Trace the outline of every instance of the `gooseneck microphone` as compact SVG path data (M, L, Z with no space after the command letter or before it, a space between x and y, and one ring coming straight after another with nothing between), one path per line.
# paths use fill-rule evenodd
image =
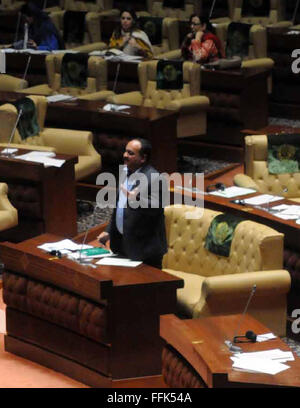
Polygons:
M17 22L15 36L14 42L15 44L18 40L18 37L20 25L21 17L21 13L19 10L18 15L18 17Z
M216 0L213 0L213 1L209 14L209 18L208 16L209 20L211 17L215 6Z
M254 284L251 290L250 294L243 312L236 329L234 333L233 339L232 341L228 340L225 341L225 343L231 352L235 353L236 352L242 352L242 350L239 346L235 346L234 343L239 343L241 338L246 338L253 342L257 341L256 340L256 334L251 331L247 331L245 336L241 336L237 335L245 316L252 298L256 290L256 284Z
M25 23L24 26L24 36L23 49L27 49L28 43L28 38L29 40L28 34L29 36L28 31L28 23Z
M23 112L23 111L21 108L18 113L18 115L15 123L10 136L8 143L6 147L2 152L2 154L8 157L11 157L12 155L12 153L9 153L9 147L13 139L18 123Z

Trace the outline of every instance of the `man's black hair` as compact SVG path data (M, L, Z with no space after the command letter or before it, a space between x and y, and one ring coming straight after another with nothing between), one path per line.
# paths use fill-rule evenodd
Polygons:
M151 142L147 139L143 138L136 138L132 140L136 140L139 141L141 145L140 154L141 155L143 156L144 154L146 157L146 162L147 164L150 160L152 151L152 146Z

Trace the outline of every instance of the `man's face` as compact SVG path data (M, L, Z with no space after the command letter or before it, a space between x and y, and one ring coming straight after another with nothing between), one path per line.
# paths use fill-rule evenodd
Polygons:
M133 172L135 171L142 166L145 162L145 157L142 155L140 155L141 143L137 140L131 140L126 146L126 148L124 154L123 153L124 164L127 165L128 169Z

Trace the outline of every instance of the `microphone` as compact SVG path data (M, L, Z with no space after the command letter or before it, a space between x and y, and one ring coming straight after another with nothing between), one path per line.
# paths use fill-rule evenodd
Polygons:
M81 248L79 251L79 258L76 260L81 264L85 264L92 267L96 267L93 263L92 265L93 258L83 258L82 256L83 248L86 242L88 233L93 226L93 225L86 229L86 231L82 242ZM95 207L94 207L92 215L93 219L94 221L95 219L95 212L98 206L97 203L96 203Z
M23 112L23 111L24 110L20 109L15 123L10 136L8 143L6 147L1 153L3 155L7 157L11 157L13 155L12 151L10 154L9 151L9 147L11 143L15 133L18 123Z
M237 343L242 341L239 341L239 338L243 338L245 337L249 339L250 339L250 341L255 342L256 340L256 335L252 331L248 331L246 332L246 336L238 336L237 334L243 321L249 306L251 300L256 290L256 284L254 284L251 290L250 294L243 312L241 317L238 323L238 325L234 333L233 339L232 341L228 340L225 341L225 343L231 352L235 353L236 352L242 352L242 349L238 346L236 346L232 343ZM253 341L253 340L255 336L255 340Z
M25 23L24 26L24 36L23 49L27 49L28 39L28 23Z
M297 0L297 1L294 11L292 19L293 25L295 25L296 19L297 14L300 2L300 0Z
M23 76L23 78L21 79L25 80L29 66L31 59L31 55L29 55L25 69Z
M209 14L209 18L208 16L209 20L211 17L215 6L216 0L213 0L213 1Z
M15 44L18 40L19 29L20 25L21 17L21 12L18 12L18 16L16 29L14 42Z
M121 66L120 62L118 62L117 69L116 68L116 73L115 77L112 91L115 93L115 91L118 79L120 68L120 64Z

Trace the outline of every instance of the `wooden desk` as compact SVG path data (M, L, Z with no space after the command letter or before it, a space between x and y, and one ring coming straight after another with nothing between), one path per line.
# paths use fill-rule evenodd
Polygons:
M13 157L9 158L0 155L0 181L8 184L8 196L12 204L18 211L18 226L3 232L0 235L1 240L10 240L14 242L18 242L40 234L45 232L63 234L68 237L74 236L77 232L77 225L76 196L74 166L78 160L76 156L62 155L57 154L55 158L66 160L65 164L61 168L53 167L46 167L42 164L18 159ZM19 149L18 155L30 152L31 150Z
M151 162L159 171L170 173L176 171L177 165L177 112L146 107L132 106L126 110L129 114L114 112L106 112L102 108L107 103L103 102L80 100L74 102L49 104L48 107L46 121L47 126L88 130L92 131L94 135L94 146L102 157L102 171L113 171L118 165L123 163L123 157L124 148L129 139L136 137L143 137L150 140L152 144L152 153Z
M241 321L240 334L244 334L246 331L251 330L257 334L263 334L271 331L248 314L242 321L240 315L216 316L207 318L180 320L173 315L161 316L161 325L160 332L163 339L177 350L193 367L205 383L209 388L224 387L228 388L231 387L300 387L300 358L294 354L295 360L287 363L291 368L273 376L268 374L239 372L232 369L231 353L224 343L225 340L232 340L239 323ZM278 348L284 351L291 351L289 347L277 337L276 339L259 343L252 343L238 344L246 352L268 350Z
M163 314L174 313L176 306L176 289L183 286L182 280L155 268L143 265L134 268L101 266L94 268L74 262L66 258L56 259L36 247L42 243L58 241L62 237L45 234L18 244L6 243L0 245L1 259L5 266L5 271L3 275L4 300L7 305L6 312L7 335L5 337L5 350L54 369L88 385L99 387L120 386L122 379L161 375L161 364L162 342L159 335L159 317ZM18 284L25 285L24 300L20 302Z

